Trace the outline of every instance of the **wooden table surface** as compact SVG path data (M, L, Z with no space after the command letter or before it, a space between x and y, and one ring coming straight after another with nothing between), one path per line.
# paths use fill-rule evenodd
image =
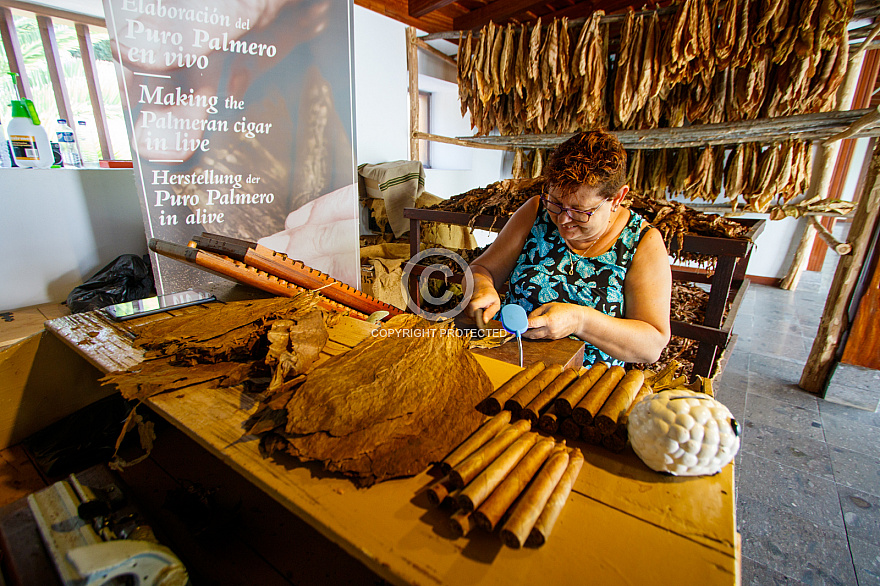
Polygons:
M146 404L223 461L385 579L397 584L500 584L523 583L554 584L735 584L738 580L739 557L736 533L733 464L714 477L678 478L660 475L646 468L630 449L620 455L578 442L569 442L585 452L585 465L551 536L542 548L514 550L503 546L497 535L474 530L466 537L454 539L446 528L450 511L431 508L422 490L435 479L426 472L414 477L383 482L368 489L359 489L342 477L324 473L317 464L303 464L291 457L264 459L258 453L258 437L243 435L243 422L257 409L251 397L235 389L214 389L204 385L151 397ZM139 353L131 348L129 332L91 312L47 321L47 327L88 360L104 371L140 361ZM331 333L331 340L340 346L351 346L368 334L367 324L346 318ZM477 355L496 387L519 370L516 366ZM182 311L220 311L222 307L208 305ZM164 314L140 322L174 317ZM137 330L141 323L129 323L125 328Z

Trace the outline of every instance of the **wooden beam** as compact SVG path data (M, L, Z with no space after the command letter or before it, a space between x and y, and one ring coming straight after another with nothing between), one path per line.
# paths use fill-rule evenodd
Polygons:
M809 253L814 243L816 234L815 225L807 221L796 251L792 261L791 267L786 275L780 284L780 288L787 290L794 290L796 289L804 267L808 261L809 257Z
M849 241L852 246L851 254L841 257L833 280L820 324L807 362L798 385L805 390L824 397L826 386L843 336L848 326L848 308L862 268L873 233L876 229L880 203L880 147L876 147L871 158L865 193L860 197L849 233Z
M4 6L0 6L0 33L9 67L12 72L18 73L17 86L20 97L26 99L32 99L28 78L12 14L10 10Z
M830 137L824 140L824 144L829 144L838 141L850 138L857 135L862 130L873 126L880 122L880 109L875 108L854 122L845 130Z
M408 27L406 31L406 48L408 75L408 87L410 103L410 129L409 152L410 160L415 161L420 160L419 153L419 140L415 137L419 127L419 116L418 57L416 41L416 29L413 27Z
M819 145L818 154L814 159L810 185L802 204L807 206L828 197L833 173L837 163L841 141L837 140L825 140ZM849 57L845 75L837 93L837 111L848 111L852 105L865 56L865 51L861 49ZM806 268L809 261L808 253L814 242L816 231L808 226L798 247L798 253L804 248L804 254L795 258L780 286L787 290L795 290L801 274ZM851 128L858 125L859 129L851 135L858 136L867 126L863 125L872 110L858 110L862 114L851 124ZM831 136L842 136L838 132Z
M853 122L871 110L838 111L716 124L693 125L685 128L665 128L642 130L610 131L629 150L646 149L694 147L712 145L733 145L745 142L770 143L791 139L806 140L820 140L844 130ZM501 145L524 148L554 148L570 138L573 133L559 134L532 134L528 135L457 137L476 143ZM857 136L880 136L880 126L860 130Z
M415 41L417 47L446 62L457 68L458 64L455 58L442 52L418 38L416 38Z
M43 47L48 67L48 71L54 91L55 99L59 117L64 118L69 122L73 122L73 112L68 93L53 23L50 17L38 15L37 20ZM75 127L75 121L71 128Z
M443 39L448 40L458 40L461 29L455 28L455 30L446 30L430 33L419 38L426 41ZM677 8L673 5L652 10L647 10L637 11L633 14L640 16L656 13L660 16L664 16L675 12ZM627 16L623 13L605 15L599 19L600 24L620 23L624 21ZM568 25L569 28L579 27L590 17L583 17L569 20ZM580 5L576 5L559 11L561 15L573 8L577 8L581 10L587 10ZM479 29L473 31L473 39L479 38L480 33ZM628 6L630 3L628 1L622 6ZM538 18L529 16L533 21ZM465 17L465 14L463 14L457 18ZM546 23L542 28L548 26ZM548 24L552 19L547 20ZM423 27L422 30L428 30ZM530 11L528 14L533 15Z
M880 68L880 51L870 50L865 55L853 98L851 109L864 109L870 107L872 95ZM843 188L849 175L852 159L856 144L856 140L848 139L842 142L828 192L828 199L841 199L843 194ZM819 242L814 242L806 268L809 271L820 271L824 263L827 247ZM822 227L832 231L837 220L832 218L822 218ZM872 35L879 30L880 25L873 25ZM869 148L868 153L873 149Z
M39 15L66 20L70 21L74 23L78 23L106 28L106 23L104 18L55 7L43 5L21 0L0 0L0 6L32 13L39 16Z
M471 142L454 138L441 136L417 131L415 131L414 135L416 139L425 140L474 148L497 150L512 150L511 148L501 145L490 145Z
M95 63L94 50L90 37L88 25L77 23L75 27L79 45L88 89L101 150L102 158L106 160L113 160L114 156L107 128L107 117L101 92Z
M451 4L456 0L408 0L408 14L413 17L417 18L444 7Z
M583 0L572 5L553 12L557 18L568 17L570 20L575 19L584 20L589 17L596 8L596 5L590 0Z
M535 6L547 4L542 0L498 0L453 19L453 29L458 30L465 30L481 28L490 22L505 23L512 17L528 10Z
M411 17L408 13L408 5L407 0L355 0L355 4L407 25L415 27L427 33L432 33L451 30L453 18L455 14L456 5L452 5L441 11L434 11L420 18ZM457 33L453 36L457 39Z
M813 216L808 218L808 222L810 222L816 231L821 240L826 243L828 247L836 252L837 254L842 256L851 253L852 247L849 243L838 241L825 226L821 223Z
M806 266L806 271L816 272L820 272L824 264L828 247L825 243L814 240ZM818 222L823 228L831 234L837 222L837 218L831 217L822 217ZM844 150L847 148L845 143L842 148Z

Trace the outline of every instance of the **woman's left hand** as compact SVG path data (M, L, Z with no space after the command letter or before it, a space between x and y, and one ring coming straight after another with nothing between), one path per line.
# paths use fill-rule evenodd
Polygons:
M530 313L528 322L529 328L522 336L535 339L560 339L576 333L580 330L584 308L576 305L563 303L549 303L540 306Z

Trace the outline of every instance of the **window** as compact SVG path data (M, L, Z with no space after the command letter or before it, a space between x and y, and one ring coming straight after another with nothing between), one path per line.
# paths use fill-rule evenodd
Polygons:
M57 118L65 118L74 130L85 161L94 165L101 159L131 159L130 146L124 120L118 84L107 32L97 19L55 9L44 10L35 4L33 12L0 7L0 34L3 42L0 48L0 122L9 123L10 103L18 95L32 99L45 129L54 138ZM17 88L13 88L10 70L23 74Z
M431 92L419 91L419 113L418 130L429 135L431 131L430 118L431 120ZM430 168L430 147L431 143L427 140L419 139L419 158L425 168Z

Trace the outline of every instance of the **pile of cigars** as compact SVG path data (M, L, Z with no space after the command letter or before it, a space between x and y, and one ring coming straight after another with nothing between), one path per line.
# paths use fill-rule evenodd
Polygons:
M449 520L449 528L456 537L466 536L474 526L491 533L499 528L502 542L511 548L538 547L545 543L574 485L584 461L582 451L566 446L566 440L583 440L619 453L627 446L627 420L632 408L655 389L686 388L712 394L711 380L700 377L692 386L683 387L686 377L673 378L678 365L674 362L656 374L599 363L582 371L536 362L516 374L476 407L491 418L440 463L440 469L445 475L426 489L428 500L435 506L450 506L454 511ZM559 441L552 436L558 433L566 439Z
M625 371L621 366L610 366L601 362L594 365L580 375L573 369L565 369L560 365L545 366L543 362L536 362L525 368L477 406L478 410L487 415L495 415L503 410L509 411L513 419L526 420L533 426L548 434L559 434L569 440L580 439L594 445L600 445L614 452L622 452L627 443L626 425L629 411L644 396L653 392L651 385L646 383L645 371L635 369Z
M513 548L541 546L546 542L584 463L584 457L579 449L570 449L564 443L531 431L528 419L511 423L512 414L508 411L502 411L486 422L439 465L448 474L427 488L427 498L435 507L451 504L455 511L450 518L449 528L455 537L464 537L476 526L490 533L499 527L502 543Z

